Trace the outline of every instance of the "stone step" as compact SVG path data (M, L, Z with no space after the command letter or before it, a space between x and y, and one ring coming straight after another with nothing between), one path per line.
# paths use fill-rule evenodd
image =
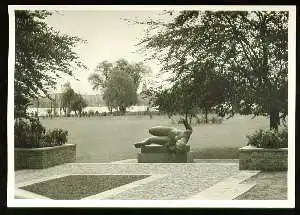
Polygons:
M256 185L255 183L240 183L258 174L261 171L241 171L240 173L234 176L228 178L203 191L195 195L190 197L189 199L194 200L230 200L234 199L247 191Z

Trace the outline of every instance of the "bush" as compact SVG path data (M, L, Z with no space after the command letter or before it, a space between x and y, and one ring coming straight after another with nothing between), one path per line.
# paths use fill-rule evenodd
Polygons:
M60 129L55 129L52 131L48 130L47 133L45 127L41 124L38 118L31 118L27 119L23 118L21 119L16 119L15 124L15 147L32 148L37 148L55 146L65 144L67 141L68 132L66 130Z
M213 124L219 124L223 122L223 117L217 116L213 116L208 120Z
M253 134L251 135L247 135L248 142L247 145L251 145L260 148L287 148L288 146L288 130L286 129L281 130L283 131L269 130L264 130L260 129Z

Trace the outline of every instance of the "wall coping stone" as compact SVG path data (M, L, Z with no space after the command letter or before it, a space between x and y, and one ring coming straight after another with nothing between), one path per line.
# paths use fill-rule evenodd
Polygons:
M269 152L278 151L288 151L288 148L258 148L254 146L246 146L238 149L240 150L238 151L271 151Z
M19 151L42 151L54 149L58 148L62 148L72 146L76 146L76 144L72 144L68 143L69 144L65 144L51 147L47 147L33 148L25 148L15 147L14 150Z

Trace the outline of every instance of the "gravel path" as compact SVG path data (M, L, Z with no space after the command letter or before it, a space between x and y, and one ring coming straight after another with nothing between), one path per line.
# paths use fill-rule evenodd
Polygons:
M91 163L89 164L72 163L41 170L20 170L15 173L16 185L26 182L36 180L47 177L64 174L149 174L153 175L158 174L165 174L166 176L160 179L152 181L144 185L138 186L115 195L107 198L122 200L120 199L169 200L185 199L200 192L209 187L231 176L235 175L239 172L237 163L192 163L186 164L180 163L176 164L164 163L149 164L131 163L116 164L110 163Z

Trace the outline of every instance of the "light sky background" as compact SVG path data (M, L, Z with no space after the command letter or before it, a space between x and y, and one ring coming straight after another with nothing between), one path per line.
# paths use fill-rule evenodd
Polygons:
M91 84L87 81L89 76L94 70L98 63L105 60L113 62L121 58L125 59L132 63L138 62L142 61L152 69L154 77L159 72L160 67L157 61L145 62L145 56L137 53L136 52L138 48L136 45L143 36L147 25L129 23L122 19L139 20L148 20L149 18L157 20L161 17L162 11L106 11L96 10L94 11L54 11L53 15L46 18L46 23L62 33L65 33L72 36L78 36L87 41L87 43L78 45L75 50L79 55L82 61L88 68L86 71L75 71L75 77L81 81L77 81L69 76L67 76L63 79L58 81L57 89L56 92L60 92L63 84L67 82L70 82L73 89L77 92L83 94L98 94L101 92L92 90Z

